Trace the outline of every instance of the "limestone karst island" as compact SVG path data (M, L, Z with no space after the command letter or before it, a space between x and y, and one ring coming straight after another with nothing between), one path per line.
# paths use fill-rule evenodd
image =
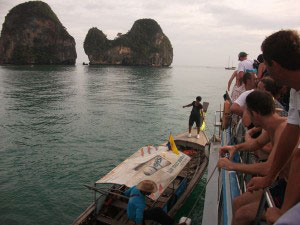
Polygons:
M14 64L18 65L37 64L42 64L46 65L51 64L60 64L71 65L75 64L77 56L75 46L75 39L68 33L66 29L61 23L56 15L46 3L39 1L32 1L20 4L11 9L9 13L5 16L5 21L2 28L0 40L0 64Z
M158 23L152 19L140 19L135 22L129 32L125 34L119 33L117 38L114 40L108 40L105 34L100 30L96 28L91 28L87 34L84 43L84 49L89 58L90 64L115 65L124 65L147 66L170 66L173 59L173 48L167 36L163 32Z
M77 56L75 45L75 40L67 31L49 5L41 1L30 1L18 5L11 9L5 18L2 28L0 39L0 64L25 65L61 65L75 65ZM173 60L173 49L170 40L163 32L159 24L154 19L141 19L134 22L133 26L126 34L118 33L114 40L109 40L103 32L95 27L90 29L87 34L83 44L84 50L88 57L90 65L115 65L146 66L163 67L170 66Z

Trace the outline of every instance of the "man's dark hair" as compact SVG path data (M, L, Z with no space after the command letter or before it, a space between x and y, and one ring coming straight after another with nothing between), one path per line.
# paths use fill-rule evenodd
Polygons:
M197 101L201 101L202 100L201 96L197 96L196 99Z
M252 74L248 72L247 72L245 73L244 74L242 80L245 85L246 85L247 80L251 80Z
M277 96L279 93L282 87L283 86L279 86L272 78L268 77L265 77L261 79L260 82L262 82L264 85L265 90L271 93L273 97Z
M261 55L258 55L257 60L259 63L263 63L264 61L263 54L259 54Z
M273 99L271 95L266 92L256 90L252 92L246 97L246 101L247 107L251 114L252 114L253 111L263 116L266 116L271 115L275 113L275 107Z
M267 37L263 42L261 46L261 49L263 53L264 60L270 65L272 65L272 59L283 67L283 68L294 71L300 69L300 40L298 32L293 30L281 30Z

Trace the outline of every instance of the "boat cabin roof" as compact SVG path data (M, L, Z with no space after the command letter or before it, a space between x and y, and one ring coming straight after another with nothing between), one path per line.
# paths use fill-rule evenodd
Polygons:
M103 183L101 184L110 183L124 185L128 187L132 187L136 185L143 180L151 180L155 182L158 187L158 191L150 195L150 199L156 200L177 176L190 160L191 158L187 155L181 152L180 151L178 155L173 152L168 150L168 147L164 146L155 147L153 146L147 146L140 149L120 164L106 175L96 182L98 184Z

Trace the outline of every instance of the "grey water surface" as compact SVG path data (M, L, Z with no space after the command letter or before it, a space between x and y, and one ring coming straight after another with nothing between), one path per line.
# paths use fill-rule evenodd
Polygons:
M190 103L199 95L210 104L207 116L207 135L211 137L213 130L212 122L214 117L214 111L219 109L231 72L220 68L193 67L177 66L168 68L121 67L87 66L0 66L0 225L41 225L51 225L70 224L93 201L93 194L82 185L91 184L109 171L139 148L146 145L158 145L167 140L170 131L175 135L187 130L188 118L191 108L182 109L182 106Z

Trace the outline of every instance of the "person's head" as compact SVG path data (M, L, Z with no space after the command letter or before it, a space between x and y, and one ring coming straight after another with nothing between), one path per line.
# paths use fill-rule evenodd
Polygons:
M258 55L257 60L259 63L263 63L264 61L263 54L259 54L261 55Z
M202 99L201 96L197 96L196 99L196 101L201 102Z
M156 183L150 180L144 180L142 181L135 187L139 190L145 195L149 195L156 192L158 189Z
M270 93L272 96L276 98L280 93L280 91L282 87L277 84L272 78L268 77L264 77L258 82L257 89L262 91L266 91Z
M273 78L277 81L283 84L290 85L288 82L287 75L286 71L300 71L300 40L298 32L294 30L281 30L275 33L274 33L266 38L261 45L261 49L263 53L264 62L268 71Z
M228 100L228 97L226 93L223 95L224 101Z
M243 74L242 80L247 90L249 90L255 88L255 76L252 74L248 72L247 72Z
M249 114L251 121L254 125L256 127L261 127L263 120L267 117L272 116L275 112L275 107L274 102L272 97L269 93L258 90L256 90L252 92L246 97L246 103L247 107L246 109L248 114Z
M245 52L240 52L238 55L238 59L239 61L243 61L243 60L247 59L247 55L249 55Z

